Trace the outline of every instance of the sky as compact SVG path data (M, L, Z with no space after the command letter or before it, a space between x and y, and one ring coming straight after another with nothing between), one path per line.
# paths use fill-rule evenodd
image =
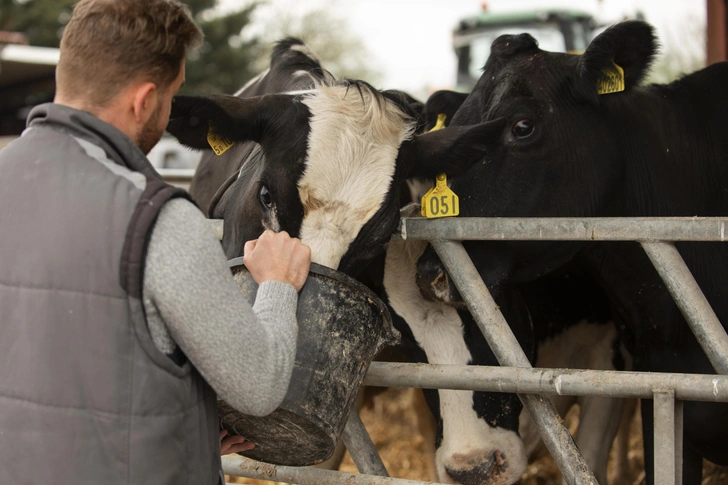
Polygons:
M383 74L379 88L405 90L420 97L434 90L450 88L454 85L456 60L452 46L452 31L459 19L479 12L483 2L474 0L268 0L273 6L260 9L259 18L264 19L280 8L300 12L325 5L348 22L352 32L363 40L367 53L358 53L362 61L375 68ZM601 23L611 24L627 16L633 17L639 9L643 12L647 21L654 25L663 44L680 41L680 36L685 34L687 21L705 23L706 0L491 0L486 3L491 11L553 7L563 7L589 11ZM226 10L241 5L241 0L221 0L221 7Z

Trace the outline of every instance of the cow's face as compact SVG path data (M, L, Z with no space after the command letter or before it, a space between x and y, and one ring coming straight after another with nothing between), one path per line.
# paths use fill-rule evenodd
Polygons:
M632 21L619 24L607 30L595 39L582 56L541 51L529 34L502 36L495 40L483 73L474 89L452 118L450 127L468 125L500 118L507 120L498 143L492 146L485 157L461 177L453 179L452 188L460 198L461 216L494 217L582 217L607 215L619 210L615 196L623 179L625 157L616 127L621 121L613 115L615 107L629 102L633 89L643 77L655 51L655 42L651 27L641 22ZM537 268L540 274L571 256L577 247L558 243L559 248L570 253L557 254L553 245L528 243L494 243L489 245L489 263L494 269L489 284L528 268ZM613 61L623 69L626 91L599 96L597 87L604 68L614 70Z
M441 171L457 175L480 157L485 139L501 130L500 121L439 133L415 136L416 122L401 94L377 91L362 82L324 85L304 94L277 94L243 99L231 96L179 97L175 100L168 130L187 146L209 150L207 139L209 129L235 143L224 155L244 159L239 170L221 187L210 211L212 217L224 219L223 247L229 258L241 255L245 242L258 237L263 230L286 231L311 247L314 262L354 275L382 249L396 227L399 216L399 188L407 175L433 176ZM463 150L452 150L453 145L468 147Z

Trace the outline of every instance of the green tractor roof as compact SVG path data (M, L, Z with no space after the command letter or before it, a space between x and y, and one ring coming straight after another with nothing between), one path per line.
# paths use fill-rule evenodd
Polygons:
M522 23L538 23L557 20L590 20L593 16L589 13L575 10L547 9L540 9L536 10L503 12L493 12L485 10L476 15L462 19L456 31L462 31L480 27L485 27L493 25L515 24Z

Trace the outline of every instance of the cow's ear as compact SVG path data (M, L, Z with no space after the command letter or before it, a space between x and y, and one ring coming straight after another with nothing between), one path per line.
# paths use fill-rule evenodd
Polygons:
M177 138L182 144L198 149L211 149L208 134L213 133L232 142L237 141L261 141L271 113L276 112L274 105L286 101L277 96L264 96L249 98L242 98L224 95L212 95L210 96L174 96L167 131Z
M385 98L394 102L397 107L414 120L416 124L415 133L422 133L425 122L424 113L424 104L407 93L399 90L385 90L380 92Z
M425 104L424 111L426 119L425 131L429 131L437 125L439 119L443 119L443 123L448 126L454 115L467 98L469 94L446 90L441 90L433 93L427 100Z
M639 85L647 74L651 64L658 51L658 43L652 26L642 21L633 20L619 23L609 28L595 38L587 48L578 63L577 90L581 97L598 104L598 96L600 92L618 92L622 88L609 89L609 85L615 82L619 85L619 79L622 75L619 70L623 72L624 91L629 90Z
M413 140L406 142L402 145L400 155L407 166L407 178L433 178L441 173L445 173L449 176L459 176L475 163L483 159L488 148L499 141L505 125L505 118L495 120L480 124L467 126L454 126L416 136Z

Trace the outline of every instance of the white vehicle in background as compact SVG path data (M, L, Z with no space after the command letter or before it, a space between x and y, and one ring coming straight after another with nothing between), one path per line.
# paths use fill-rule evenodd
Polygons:
M162 138L153 148L147 156L151 163L168 183L188 189L191 179L200 160L201 156L201 152L194 151L178 143L176 139L166 134Z
M153 148L148 155L148 158L154 167L158 169L171 170L194 170L197 166L201 158L201 154L179 144L175 138L169 136L165 133L162 139Z

